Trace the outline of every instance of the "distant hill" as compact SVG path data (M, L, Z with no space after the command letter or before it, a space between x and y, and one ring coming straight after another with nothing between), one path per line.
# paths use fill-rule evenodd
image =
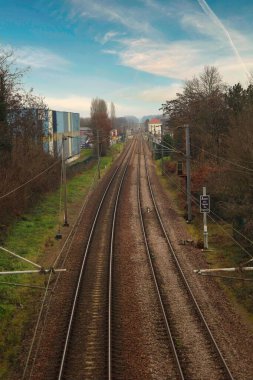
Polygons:
M128 115L129 116L124 116L124 118L128 121L132 123L139 123L139 119L138 118L134 116Z
M161 115L157 114L155 115L151 115L143 116L140 121L142 123L146 121L148 119L150 120L154 118L160 118L163 116L160 114Z

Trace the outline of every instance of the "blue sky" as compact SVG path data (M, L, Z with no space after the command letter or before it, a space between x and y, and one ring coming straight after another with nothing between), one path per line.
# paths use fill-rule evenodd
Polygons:
M180 0L176 1L168 0L130 0L126 1L120 0L0 0L0 46L4 48L12 47L15 51L18 65L29 65L31 69L25 79L26 87L33 87L36 93L43 96L50 108L78 112L83 116L89 116L90 105L92 98L98 97L115 104L117 116L132 115L139 117L149 114L156 114L164 101L173 98L183 85L184 80L189 79L201 72L206 64L217 66L226 84L233 84L239 81L245 86L248 82L248 74L253 71L253 32L252 28L253 0Z

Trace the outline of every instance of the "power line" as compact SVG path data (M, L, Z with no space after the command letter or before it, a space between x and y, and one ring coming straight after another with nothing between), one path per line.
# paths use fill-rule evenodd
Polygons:
M1 196L0 195L0 200L4 199L5 198L19 190L39 177L55 166L61 161L59 159L47 168L21 185L5 194Z
M52 298L60 277L60 273L58 274L48 301L46 305L44 299L43 299L40 312L39 313L32 341L26 363L26 367L23 374L23 380L27 369L35 342L36 337L38 330L39 324L42 318L42 311L44 307L46 307L44 319L44 323L41 330L38 343L36 349L35 356L34 356L31 370L29 378L31 378L32 373L34 366L38 353L39 348L41 343L41 340L45 326L45 322L47 318L52 299ZM66 260L68 257L75 236L77 232L77 228L79 227L82 215L83 215L84 211L89 199L89 197L94 186L97 178L97 171L94 176L86 197L82 205L79 213L74 224L65 241L58 255L52 264L52 268L55 268L62 254L67 246L68 242L70 241L66 254L61 264L64 265ZM47 283L50 284L50 278Z
M252 255L230 234L214 219L208 214L208 217L225 232L234 242L237 245L250 257L253 258L253 255ZM166 177L179 187L184 194L187 194L187 192L183 189L181 185L179 185L171 178L168 175L165 171L163 171ZM191 198L194 204L195 203L199 208L199 200L191 194ZM232 227L233 230L237 232L243 237L247 240L252 244L253 244L253 241L252 241L238 231ZM216 215L213 211L209 211L212 213L216 216ZM219 217L221 221L225 221L223 219Z
M250 168L239 164L237 163L224 158L225 157L218 156L206 150L191 143L191 147L192 146L208 154L213 157L223 161L240 168L244 169L248 171L253 172L253 169Z

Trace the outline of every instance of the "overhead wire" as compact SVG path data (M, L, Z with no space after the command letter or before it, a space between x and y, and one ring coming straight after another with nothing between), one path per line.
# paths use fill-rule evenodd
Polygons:
M10 191L5 194L0 196L0 200L1 200L5 198L19 190L39 177L55 166L61 161L59 159L56 161L51 165L47 168L45 169L41 172L30 179L21 185Z
M208 154L213 157L228 163L235 166L246 170L250 172L253 172L253 169L239 164L235 162L229 160L223 157L219 156L216 155L208 151L207 150L195 145L191 143L191 147L192 146Z
M232 226L233 231L235 231L236 232L246 240L252 244L253 244L253 241L247 237L239 231ZM224 219L223 219L211 210L209 211L216 217L220 219L220 221L226 222L225 221ZM245 247L240 246L246 253L252 257L253 257L248 251L243 248ZM191 145L200 149L203 149L192 144ZM187 193L181 188L183 192L185 192L186 195ZM229 236L234 239L230 234ZM198 162L200 161L194 160ZM172 146L171 144L168 145ZM236 240L233 241L237 242ZM216 156L217 158L219 157L217 156ZM192 194L191 197L193 197ZM239 244L238 242L237 244ZM192 161L192 158L191 159ZM198 204L199 206L199 203Z
M206 215L225 232L234 242L237 245L250 257L253 258L253 255L250 254L235 238L229 233L214 219L208 214ZM163 172L167 178L168 178L181 189L183 193L187 194L187 193L183 188L181 185L176 184L176 182L172 180L164 170L163 171ZM198 199L191 194L191 198L194 204L195 203L199 208L200 203ZM248 240L252 243L253 243L251 240ZM248 238L244 236L246 239Z
M38 329L39 329L39 323L41 319L44 307L49 289L49 286L51 278L53 272L50 272L44 294L41 305L39 313L39 316L36 323L35 330L32 340L29 350L26 362L24 368L23 374L22 376L22 380L24 380L26 379L26 375L29 363L33 348L34 344Z
M69 245L62 263L62 267L64 265L68 257L75 236L82 216L89 199L89 197L97 179L97 171L94 176L86 197L80 210L75 222L72 227L59 253L52 263L52 268L55 268L68 244L69 242ZM51 290L51 294L47 304L44 319L44 323L38 338L38 342L35 353L29 377L30 380L32 374L35 363L43 334L45 326L45 322L47 318L53 295L61 275L62 274L58 272L56 280L52 289ZM40 324L42 317L42 311L40 311L37 321L36 326L31 344L31 345L27 359L27 368L30 360L31 356L38 330L38 325ZM42 306L44 307L45 303L43 298ZM26 374L24 372L23 376ZM25 371L27 371L26 367Z

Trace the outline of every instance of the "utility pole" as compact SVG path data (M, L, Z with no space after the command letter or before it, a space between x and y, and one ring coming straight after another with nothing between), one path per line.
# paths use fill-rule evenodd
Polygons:
M64 195L64 222L63 226L69 226L68 220L67 207L67 193L66 168L66 164L64 154L65 156L65 151L64 146L65 148L65 141L68 139L66 138L63 133L62 138L62 171L63 177Z
M203 230L204 242L204 249L208 249L208 238L207 221L207 212L209 212L210 204L209 198L206 194L206 187L203 187L203 191L202 202L201 202L206 209L204 209L203 216L203 226L204 232Z
M163 143L163 133L164 123L162 120L161 129L161 137L162 151L161 166L162 176L164 176L164 151L163 147L164 149L163 145L164 141Z
M186 139L186 177L187 197L187 204L188 218L188 222L190 222L192 221L192 217L191 198L191 180L190 161L190 140L189 125L187 124L184 126L185 128L186 135L185 133Z
M102 178L101 177L100 170L100 159L99 144L99 132L98 128L96 132L97 138L97 165L98 175L98 179Z

